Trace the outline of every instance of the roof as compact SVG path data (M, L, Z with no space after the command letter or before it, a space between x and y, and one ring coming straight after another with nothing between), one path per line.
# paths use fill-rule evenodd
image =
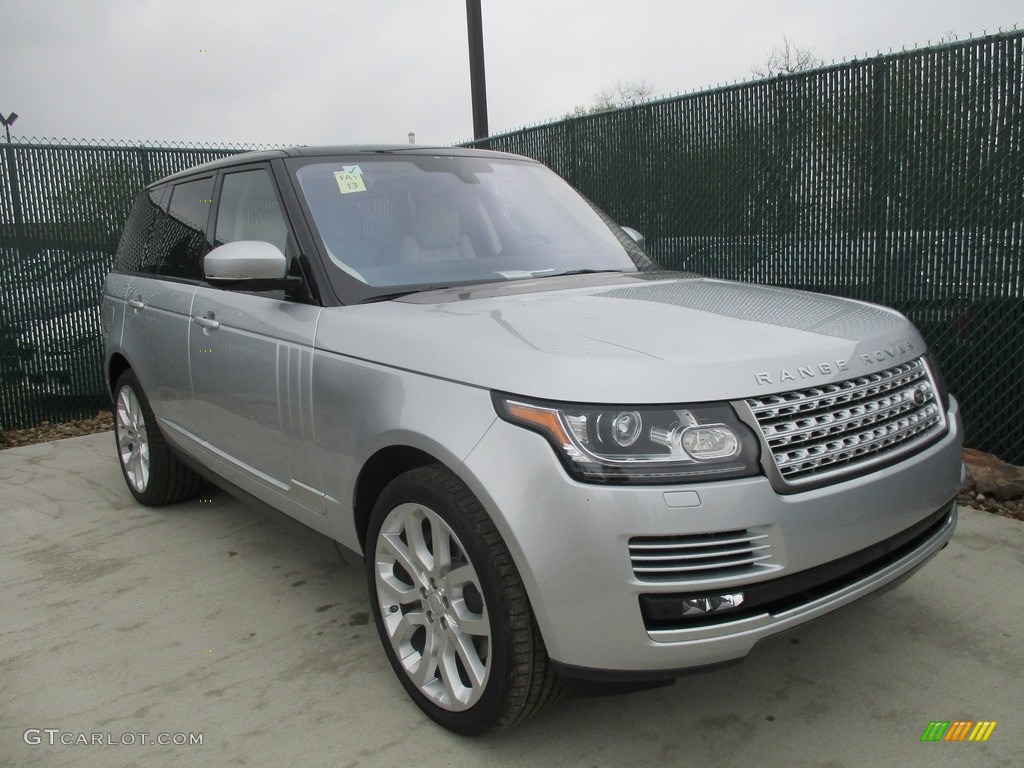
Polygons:
M525 160L533 161L522 156L500 152L460 147L449 147L401 144L382 144L377 145L297 146L286 148L239 153L190 168L161 178L148 186L152 186L198 173L209 172L240 165L285 158L328 157L350 157L362 155L398 154L405 155L441 155L455 157L465 156Z

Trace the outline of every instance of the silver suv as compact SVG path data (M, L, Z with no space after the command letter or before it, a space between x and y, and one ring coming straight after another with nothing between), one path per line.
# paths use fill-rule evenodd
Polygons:
M166 178L143 190L133 208L102 295L106 375L115 404L118 454L129 491L144 505L169 504L196 493L200 473L249 500L271 505L330 537L365 561L372 609L385 652L404 688L428 716L455 732L473 734L509 726L538 711L569 687L659 685L686 669L741 660L759 640L898 582L943 547L954 532L960 468L960 417L916 328L892 310L843 299L662 271L645 256L636 233L619 228L544 166L522 157L482 151L397 147L280 150L236 156Z

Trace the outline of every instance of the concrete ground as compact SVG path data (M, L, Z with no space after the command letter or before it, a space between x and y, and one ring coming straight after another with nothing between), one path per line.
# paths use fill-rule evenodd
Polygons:
M898 590L853 605L810 625L764 643L739 667L689 677L670 688L604 699L568 699L518 729L476 740L452 736L419 714L392 674L369 619L365 582L360 569L341 563L329 541L282 516L253 510L217 491L193 502L158 510L135 505L120 476L110 433L0 451L0 766L417 766L830 766L1019 766L1024 764L1024 524L966 509L952 544ZM921 743L921 735L931 720L997 720L987 743ZM201 734L202 744L152 745L160 734ZM61 745L97 734L114 743Z

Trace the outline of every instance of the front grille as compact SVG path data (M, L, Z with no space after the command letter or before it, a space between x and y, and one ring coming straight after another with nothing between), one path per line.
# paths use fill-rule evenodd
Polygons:
M883 371L832 384L747 400L767 443L776 466L784 481L791 486L822 480L825 475L852 473L909 452L945 432L946 421L932 377L922 358Z
M770 571L771 549L767 534L741 530L685 535L630 538L629 551L634 574L642 581L691 581L697 579L712 579Z

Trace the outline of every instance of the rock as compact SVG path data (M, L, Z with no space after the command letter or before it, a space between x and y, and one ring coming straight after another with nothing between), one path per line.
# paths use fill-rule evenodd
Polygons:
M982 496L1000 501L1004 501L1024 496L1024 468L1007 463L990 454L965 447L962 453L969 477L968 486L977 493L980 501Z
M53 424L47 420L39 425L23 429L8 429L0 431L0 450L10 448L28 445L34 443L110 430L113 426L113 417L111 411L99 411L95 417L76 420L62 424Z

